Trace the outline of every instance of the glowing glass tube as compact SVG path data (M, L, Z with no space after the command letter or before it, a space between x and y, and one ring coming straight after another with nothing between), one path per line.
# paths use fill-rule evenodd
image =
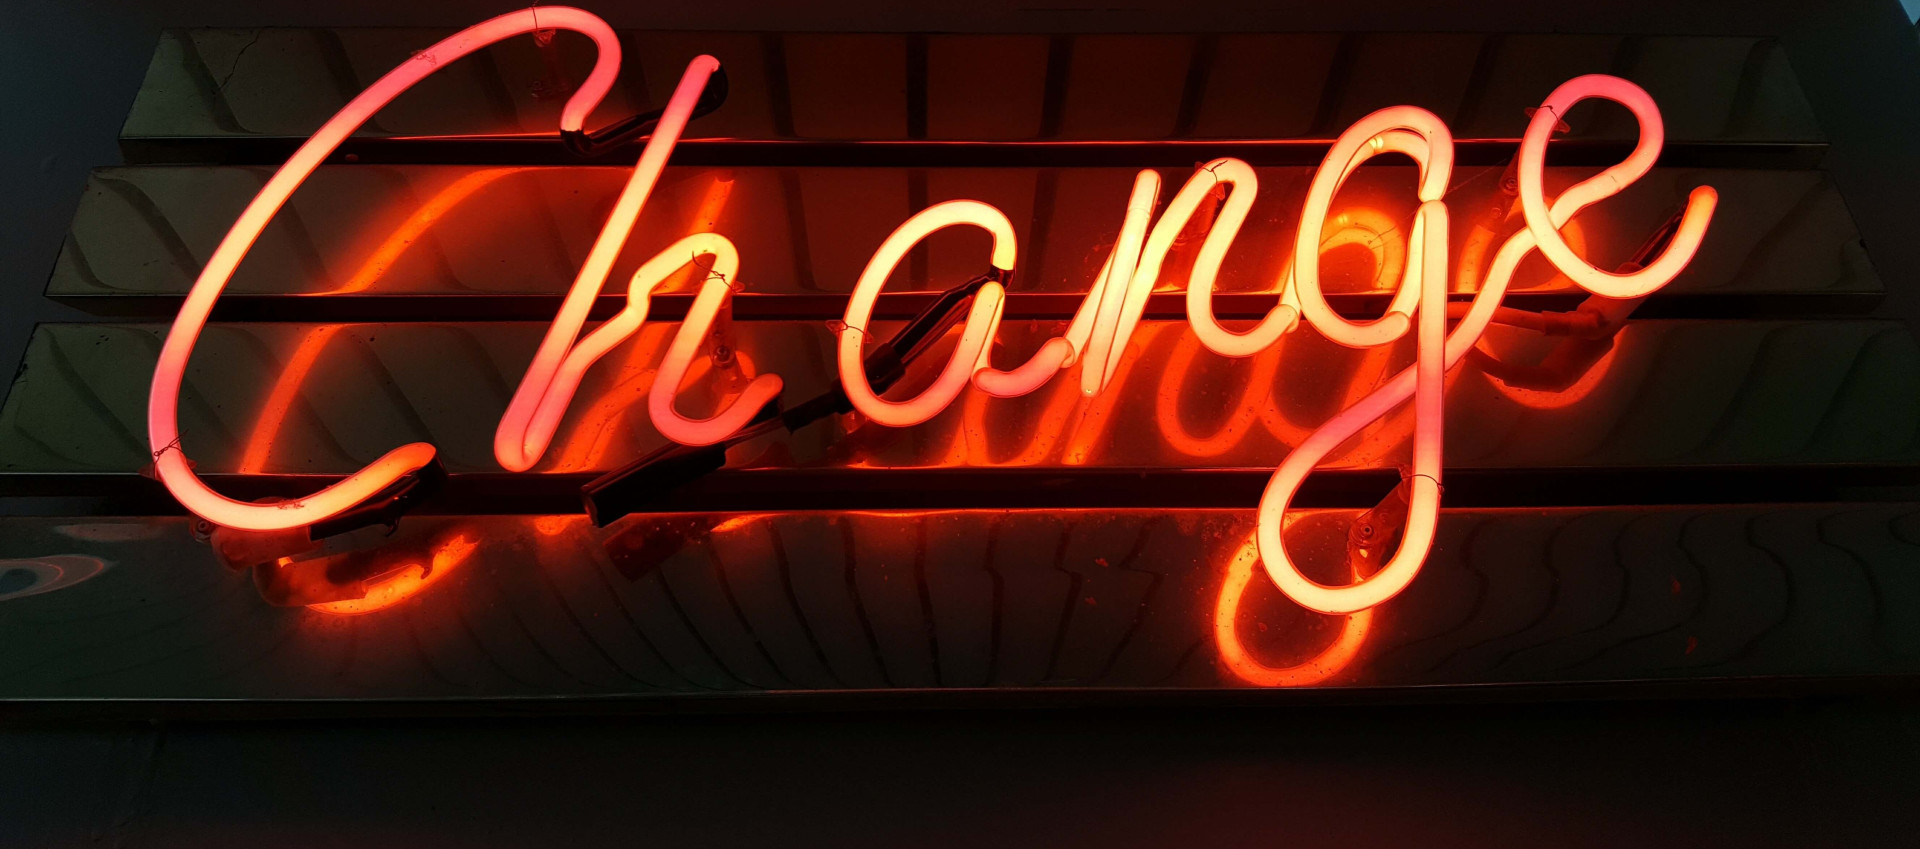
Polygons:
M1211 309L1215 280L1227 254L1247 216L1259 188L1253 169L1239 159L1221 158L1199 167L1156 221L1153 216L1161 181L1156 171L1139 171L1116 242L1064 336L1050 339L1027 362L1009 372L986 367L975 375L974 385L994 397L1016 397L1035 390L1059 370L1081 363L1082 394L1094 395L1111 385L1169 252L1213 190L1223 185L1231 188L1211 224L1188 275L1186 302L1190 324L1209 349L1227 356L1248 356L1266 348L1298 324L1299 310L1290 284L1282 292L1281 303L1248 332L1233 332L1220 325Z
M699 295L673 340L649 391L649 413L657 430L670 439L683 444L703 445L721 441L748 420L781 389L781 379L775 374L759 374L729 408L709 419L695 420L682 417L673 407L674 398L715 315L731 291L726 282L738 267L738 253L731 242L718 234L704 233L687 236L648 260L631 276L626 303L620 312L583 337L547 375L547 384L525 429L542 453L557 429L587 370L609 351L635 334L646 323L652 291L672 274L703 256L713 258Z
M1066 335L1049 339L1024 364L1011 370L1001 370L984 361L973 377L973 385L990 396L1002 398L1020 397L1031 392L1048 382L1057 372L1079 363L1094 333L1115 258L1111 252L1094 279L1092 287L1071 320ZM1104 386L1107 376L1095 379Z
M1628 299L1646 295L1670 282L1690 261L1700 245L1717 202L1717 191L1704 185L1691 191L1680 225L1665 252L1639 270L1622 274L1603 271L1580 257L1565 243L1549 213L1543 187L1546 147L1556 123L1579 101L1591 98L1609 99L1628 108L1639 122L1640 133L1628 158L1562 193L1556 202L1582 208L1612 195L1645 175L1654 166L1665 138L1662 117L1651 96L1635 84L1617 77L1596 74L1577 77L1558 86L1532 115L1518 154L1518 193L1527 227L1542 254L1559 270L1587 291L1609 298Z
M738 255L730 241L710 232L688 237L654 259L681 255L690 243L695 254L714 256L714 262L660 366L649 393L649 414L656 429L670 440L685 445L708 445L720 442L748 423L770 400L779 395L784 382L773 373L758 374L726 409L706 419L690 419L679 414L674 405L678 390L687 378L689 369L719 310L732 291L728 283L738 266Z
M936 204L910 218L885 239L856 282L838 337L838 363L841 383L854 407L863 415L880 424L896 427L915 425L932 418L952 402L986 363L989 348L1001 317L1005 291L999 283L989 281L975 295L958 344L949 361L932 385L910 401L886 401L873 391L865 370L863 349L876 299L891 272L913 246L939 229L968 224L985 230L992 236L991 265L1002 272L1012 272L1016 257L1016 238L1011 224L997 208L979 201L959 200Z
M971 199L940 203L909 218L882 243L855 284L837 340L840 381L854 407L877 424L899 427L927 422L972 385L997 398L1032 393L1062 369L1080 365L1082 404L1058 398L1047 406L1048 435L1015 460L1042 457L1075 415L1063 462L1084 463L1110 420L1115 385L1129 372L1126 352L1164 263L1184 230L1218 188L1226 192L1189 271L1185 299L1194 341L1225 357L1274 356L1257 363L1239 408L1213 437L1193 437L1179 422L1177 388L1163 381L1159 419L1176 448L1195 457L1220 453L1257 418L1276 424L1258 402L1275 372L1274 345L1304 320L1339 345L1376 350L1414 332L1416 362L1309 433L1279 465L1262 496L1253 543L1233 561L1247 572L1256 553L1279 590L1307 608L1350 617L1349 628L1365 636L1364 612L1401 592L1414 579L1432 545L1440 503L1446 372L1470 351L1493 318L1521 260L1536 246L1559 271L1585 290L1613 299L1639 298L1671 281L1697 253L1718 199L1712 188L1694 189L1672 241L1659 257L1630 273L1604 273L1573 251L1561 230L1578 211L1621 191L1652 168L1665 137L1658 110L1644 90L1617 78L1590 74L1557 87L1529 124L1514 166L1525 227L1501 244L1453 331L1447 332L1449 214L1443 200L1453 165L1452 136L1438 117L1416 107L1391 107L1363 118L1335 140L1309 187L1277 305L1248 332L1226 330L1213 313L1214 282L1259 190L1254 171L1240 160L1218 159L1198 168L1155 221L1161 178L1150 169L1137 175L1116 242L1067 329L1012 371L991 368L988 355L1005 305L1002 283L989 280L977 290L953 355L929 387L908 401L883 400L867 380L863 353L876 300L888 277L913 246L940 229L963 224L984 228L992 237L991 265L1009 275L1016 259L1015 231L999 209ZM695 301L669 347L648 394L648 411L662 435L686 445L713 445L748 423L782 388L778 374L760 374L725 408L706 419L687 418L674 409L677 393L696 366L695 356L730 294L740 260L734 244L713 232L688 236L645 262L629 281L627 303L614 317L581 336L589 312L718 63L704 55L689 64L494 434L495 456L507 470L524 471L539 462L588 368L644 325L653 289L689 263L708 259ZM305 498L272 504L241 503L213 492L195 476L178 442L178 394L191 351L219 295L249 248L302 181L374 112L445 63L504 38L538 29L568 29L587 34L599 46L594 69L563 108L560 128L575 133L608 90L619 65L620 47L604 21L577 9L545 7L503 15L451 36L388 73L328 120L267 183L221 241L186 299L155 366L147 421L158 477L187 509L223 527L260 531L297 529L350 509L433 460L434 448L422 442L399 447L339 483ZM1345 586L1323 586L1305 577L1288 558L1281 532L1291 500L1305 479L1333 450L1411 399L1414 426L1407 523L1399 548L1379 571ZM1419 164L1418 207L1402 258L1380 253L1376 268L1402 268L1400 284L1381 318L1355 323L1334 312L1321 288L1319 262L1328 215L1341 185L1367 159L1388 151L1405 154ZM1580 100L1598 97L1621 103L1635 115L1642 131L1628 159L1574 185L1549 204L1543 189L1546 147L1557 119ZM258 469L299 385L334 331L326 328L303 342L265 407L242 469ZM416 229L492 178L473 175L416 217ZM345 289L362 288L405 249L396 236ZM1176 347L1173 374L1183 373L1196 345ZM1491 233L1473 251L1477 267Z
M1306 579L1288 557L1281 534L1282 520L1293 493L1325 456L1369 422L1390 410L1393 404L1369 411L1365 400L1333 417L1286 457L1269 483L1258 510L1257 540L1269 576L1284 593L1305 607L1326 613L1349 613L1373 607L1403 590L1421 568L1437 525L1440 492L1447 264L1447 211L1443 201L1452 165L1450 132L1434 114L1413 107L1392 107L1362 118L1336 141L1313 180L1302 215L1294 262L1295 280L1307 319L1330 340L1356 348L1393 342L1408 330L1407 312L1418 312L1415 402L1415 445L1408 521L1398 551L1377 574L1347 586L1331 587ZM1420 164L1419 206L1409 240L1407 274L1385 317L1365 324L1351 323L1331 310L1318 288L1319 239L1330 204L1341 182L1365 159L1388 149L1404 153ZM1415 300L1412 311L1402 306L1404 300Z
M269 504L244 503L215 493L196 476L180 444L178 428L179 389L195 343L230 276L271 219L304 180L370 116L426 76L458 58L500 40L539 29L565 29L585 34L597 44L594 68L562 108L560 129L577 131L610 88L620 63L619 42L604 21L586 12L565 6L515 11L469 27L417 53L356 96L301 145L251 201L210 256L182 305L159 355L151 383L147 423L156 476L189 511L217 525L246 530L282 530L308 525L353 507L431 462L436 451L423 442L401 446L341 481L307 497Z
M531 468L544 453L577 386L578 373L569 382L560 380L564 363L583 372L594 360L636 330L644 316L644 305L639 307L641 319L624 322L636 305L631 301L617 318L598 328L575 349L575 342L615 261L659 177L708 80L720 64L710 56L697 56L688 66L646 144L638 162L530 364L495 432L494 449L497 462L512 472ZM689 261L692 254L669 249L653 259L671 258L668 273ZM617 325L622 331L611 335L609 328Z
M1258 515L1258 547L1269 575L1280 589L1303 606L1325 613L1348 613L1376 606L1403 590L1417 573L1430 545L1438 520L1444 374L1474 346L1495 315L1522 259L1537 246L1534 223L1510 236L1497 253L1466 312L1450 334L1445 332L1445 209L1424 173L1420 208L1409 249L1409 272L1421 268L1417 363L1329 420L1284 459L1263 495ZM1412 495L1401 545L1384 569L1364 580L1344 587L1321 586L1300 574L1287 557L1281 533L1288 503L1310 470L1334 448L1411 397L1415 400L1415 438ZM1629 185L1620 174L1644 175L1645 167L1637 171L1608 169L1573 186L1559 196L1542 215L1542 229L1555 233L1583 208L1618 193ZM1690 262L1713 209L1715 194L1709 187L1694 190L1681 228L1691 219L1699 232L1685 243L1676 238L1661 262L1671 262L1673 275ZM1519 181L1538 188L1543 178L1545 134L1530 131L1520 156ZM1548 259L1584 289L1589 283L1572 266L1592 267L1570 252L1562 260ZM1643 161L1648 166L1657 155L1657 142ZM1618 92L1619 88L1596 81L1586 84ZM1643 133L1635 155L1649 146ZM1338 160L1331 153L1323 170Z
M1362 118L1336 140L1313 179L1302 210L1293 257L1291 283L1306 319L1332 341L1350 347L1370 347L1397 340L1411 328L1410 317L1420 296L1419 276L1426 270L1412 258L1420 243L1418 236L1410 237L1405 276L1382 318L1367 322L1350 322L1333 310L1322 293L1319 276L1320 241L1334 196L1351 173L1371 157L1392 151L1412 157L1420 166L1419 198L1424 202L1444 198L1452 167L1451 135L1444 123L1431 113L1415 107L1391 107ZM1444 264L1445 240L1439 243Z
M1133 324L1124 320L1135 301L1143 306L1154 280L1141 272L1141 261L1160 185L1158 173L1145 169L1137 175L1116 244L1104 268L1098 287L1087 297L1098 302L1081 372L1083 395L1092 396L1104 388L1117 368Z
M1218 355L1237 358L1251 356L1272 346L1280 337L1296 328L1301 314L1295 285L1290 274L1282 288L1280 303L1252 328L1243 332L1234 332L1220 325L1213 311L1215 282L1227 253L1245 221L1259 188L1254 170L1240 159L1225 158L1212 161L1200 170L1170 205L1162 221L1176 221L1184 227L1196 204L1216 185L1225 184L1231 187L1195 258L1187 283L1185 299L1188 323L1202 344ZM1192 194L1192 205L1183 206L1181 201ZM1202 183L1202 174L1212 176L1212 183ZM1316 232L1314 242L1320 241Z

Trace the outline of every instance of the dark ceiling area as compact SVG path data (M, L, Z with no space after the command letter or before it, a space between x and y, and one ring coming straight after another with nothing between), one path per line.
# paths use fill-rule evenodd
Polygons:
M1498 701L1467 694L1395 704L996 706L985 709L763 709L747 699L720 713L570 711L437 719L413 714L140 721L0 713L0 846L524 846L528 845L1119 846L1281 845L1838 846L1913 845L1920 820L1920 692L1749 692L1737 698L1643 698L1629 689L1541 701ZM1767 36L1783 46L1830 147L1820 165L1839 188L1888 292L1873 317L1920 324L1920 40L1898 0L1474 0L1470 2L1239 0L714 0L692 3L578 2L620 29L890 32L1431 32ZM91 169L122 162L117 139L162 29L185 27L458 27L513 7L472 0L290 2L286 0L10 0L0 5L0 49L7 128L0 146L0 373L14 374L36 325L87 317L43 295Z

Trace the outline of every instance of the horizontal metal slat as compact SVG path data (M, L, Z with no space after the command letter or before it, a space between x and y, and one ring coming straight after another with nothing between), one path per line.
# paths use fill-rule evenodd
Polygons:
M991 155L1011 141L1101 142L1150 140L1329 139L1358 117L1383 107L1408 103L1433 110L1463 139L1517 139L1531 108L1559 83L1584 73L1616 73L1647 87L1664 109L1669 138L1681 144L1786 143L1818 147L1822 135L1783 51L1770 39L1667 36L1413 34L1021 35L635 32L622 34L627 66L588 126L598 126L659 105L688 59L702 51L719 57L731 80L728 104L691 125L690 141L970 141L971 147L912 146L901 154ZM284 148L287 141L304 137L367 84L447 32L392 29L208 29L164 32L121 137L130 161L228 161L249 147ZM592 65L592 47L584 38L563 32L545 55L529 38L509 39L428 78L369 122L362 135L380 141L365 150L403 152L410 141L432 156L446 156L445 140L488 140L557 153L552 134L564 96ZM1630 117L1587 106L1568 115L1573 140L1619 141L1634 136Z
M1496 380L1470 360L1450 376L1447 422L1449 475L1484 470L1684 470L1711 482L1729 468L1773 470L1780 485L1870 483L1910 475L1920 454L1920 349L1898 323L1867 321L1636 321L1590 365L1527 389ZM1183 323L1145 322L1135 337L1129 364L1100 396L1082 401L1074 372L1024 398L998 400L970 391L934 420L913 428L858 427L839 419L733 449L736 468L858 474L896 469L967 473L974 489L1011 488L1037 474L1067 479L1097 469L1112 475L1214 468L1257 479L1315 426L1410 361L1407 343L1360 352L1300 332L1260 357L1232 361L1207 354ZM491 450L494 426L543 328L536 323L213 325L200 342L182 394L183 446L202 474L340 475L354 470L401 443L431 441L455 476L499 474ZM149 325L42 325L0 417L0 470L15 490L45 489L70 474L101 488L150 464L144 429L147 381L165 327ZM589 373L536 473L588 473L615 467L662 444L644 412L653 369L675 326L655 323ZM830 333L818 322L759 322L734 325L735 364L699 376L682 395L681 408L701 415L759 370L778 371L797 400L834 385ZM1323 464L1334 471L1391 470L1406 461L1412 417L1404 408L1373 426ZM1546 348L1537 337L1496 328L1482 344L1507 367L1540 362ZM1009 365L1059 329L1058 322L1007 322L996 361ZM1144 496L1179 504L1191 487L1160 487ZM945 362L944 345L916 367L922 379Z
M258 580L272 594L292 570L337 567L374 578L328 608L269 607L246 574L227 571L181 519L0 518L0 712L197 710L228 700L267 700L286 710L383 711L406 699L429 711L464 705L563 711L574 698L634 710L726 709L730 696L845 699L848 703L1062 703L1152 699L1207 701L1503 699L1632 694L1667 696L1913 686L1920 669L1920 625L1894 613L1920 603L1915 504L1445 511L1430 560L1406 592L1369 613L1328 617L1295 607L1235 556L1252 528L1248 511L1015 511L680 515L597 531L579 516L411 518L377 550L317 552ZM1288 526L1288 544L1309 576L1342 582L1349 511L1307 511Z
M682 165L710 167L925 167L976 168L1096 167L1181 167L1219 157L1234 157L1260 167L1318 166L1331 146L1331 140L1119 141L1097 142L953 142L689 140L676 145L673 161ZM638 147L625 147L583 158L546 137L507 138L405 139L350 137L323 161L328 165L456 165L510 167L565 166L630 166L638 155ZM1822 167L1828 148L1823 142L1753 142L1715 143L1667 142L1656 161L1661 167L1804 170ZM123 159L147 165L204 164L208 165L277 166L288 160L304 139L292 138L263 141L222 140L143 143L130 153L123 141ZM1555 141L1552 161L1562 165L1600 168L1623 161L1634 149L1631 141ZM1456 166L1502 166L1516 156L1519 139L1455 139Z
M1253 510L1271 480L1273 468L1100 467L890 468L726 468L698 478L649 503L621 504L637 516L714 511L811 512L842 510L1003 510L1128 509L1151 505L1185 508ZM1519 469L1478 467L1447 469L1444 504L1461 508L1531 508L1890 501L1920 497L1920 465L1847 463L1794 466L1626 466ZM6 476L0 495L9 496L13 515L180 516L188 514L158 480L125 472L26 473ZM408 513L421 516L582 514L583 490L597 473L559 472L522 475L498 473L457 473ZM1372 508L1402 480L1396 468L1333 468L1314 472L1301 486L1290 504L1299 508ZM302 498L344 478L344 474L216 473L202 474L202 481L223 495L249 501Z
M263 233L222 297L224 317L247 320L548 318L581 265L629 171L618 168L359 167L321 168ZM963 197L994 203L1014 221L1021 251L1008 311L1015 317L1069 317L1096 274L1119 225L1133 173L1125 169L838 169L753 167L735 169L669 168L603 289L602 314L625 301L625 281L640 263L690 232L716 231L737 243L742 261L735 315L741 318L831 318L845 312L844 296L887 233L928 204ZM1722 198L1706 242L1685 273L1654 297L1647 314L1685 316L1813 315L1874 308L1883 292L1849 213L1827 175L1812 171L1659 169L1567 227L1568 239L1603 268L1625 261L1698 185L1712 185ZM220 238L270 174L268 169L231 167L103 168L92 176L48 285L48 296L100 314L170 318ZM1323 285L1345 310L1377 312L1404 267L1404 230L1415 209L1412 168L1385 166L1360 170L1342 191L1324 236ZM1221 316L1264 316L1284 279L1311 168L1261 168L1258 198L1216 285ZM1462 168L1449 196L1455 293L1471 292L1502 238L1522 225L1500 186L1500 167ZM933 293L979 272L985 265L985 235L958 229L938 234L903 263L882 299L882 315L908 317ZM1570 308L1583 293L1535 256L1514 280L1514 299ZM1156 316L1178 318L1196 238L1175 249L1152 308ZM671 318L683 311L694 282L691 271L662 284L659 314ZM1553 167L1546 182L1556 192L1593 170ZM1170 186L1185 182L1189 168L1163 172Z

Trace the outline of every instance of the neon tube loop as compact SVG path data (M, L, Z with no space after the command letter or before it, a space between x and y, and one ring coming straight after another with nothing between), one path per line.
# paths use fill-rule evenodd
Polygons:
M557 380L564 361L586 356L578 365L581 371L639 326L637 322L617 338L605 337L575 353L574 344L609 273L703 92L707 80L719 66L711 56L697 56L688 66L646 144L636 166L539 347L496 430L494 448L497 461L509 471L525 471L537 463L547 447L578 382ZM662 256L686 257L686 253L670 248ZM671 268L677 268L686 261L679 260ZM605 326L593 334L600 338Z
M1058 371L1080 362L1097 332L1104 341L1102 350L1083 370L1083 392L1090 395L1104 387L1112 376L1106 372L1104 352L1114 339L1113 324L1125 306L1124 292L1116 297L1109 314L1109 295L1133 285L1133 274L1121 280L1115 268L1132 268L1137 260L1140 231L1144 231L1158 186L1158 176L1149 171L1140 173L1122 225L1122 235L1096 275L1091 288L1074 315L1064 336L1049 339L1026 363L1007 372L985 363L973 376L973 386L994 397L1007 398L1025 395L1045 384ZM1122 259L1123 253L1136 259Z
M1286 509L1298 487L1328 453L1405 398L1362 412L1379 392L1334 416L1286 456L1265 490L1257 515L1256 539L1269 576L1288 597L1306 607L1325 613L1350 613L1370 608L1398 594L1416 576L1428 553L1437 524L1442 469L1448 218L1443 198L1452 173L1451 133L1433 113L1413 107L1392 107L1362 118L1334 142L1309 188L1295 247L1293 278L1306 318L1332 341L1352 347L1371 347L1393 341L1409 330L1408 312L1417 313L1414 453L1408 521L1398 551L1375 575L1342 587L1325 586L1305 577L1289 559L1281 532ZM1418 163L1420 205L1410 232L1405 276L1385 316L1369 323L1352 323L1331 310L1320 290L1318 276L1320 237L1334 195L1348 175L1369 157L1391 150L1406 154Z
M913 216L887 237L856 281L838 337L838 364L841 383L849 400L861 414L882 425L901 427L919 424L935 416L955 399L977 372L985 368L990 346L1002 314L1004 289L999 282L986 282L974 297L958 346L934 383L913 399L897 402L885 400L873 391L865 370L863 350L875 302L889 275L913 246L941 228L968 224L986 230L992 238L991 265L1004 276L1012 272L1016 258L1016 238L1010 221L995 207L978 201L956 200L934 205Z
M1418 288L1416 352L1412 393L1415 403L1415 433L1409 513L1400 548L1375 575L1347 586L1331 587L1308 580L1289 559L1280 531L1290 499L1309 473L1336 447L1405 400L1406 394L1390 397L1380 389L1330 419L1285 457L1263 494L1257 516L1259 550L1270 578L1290 599L1322 613L1349 613L1368 609L1396 595L1409 584L1425 560L1436 528L1440 501L1443 393L1445 376L1447 211L1441 200L1422 202L1412 229L1408 253L1409 274L1415 277L1402 285Z
M1107 386L1117 368L1131 330L1131 323L1124 319L1134 301L1144 305L1154 281L1141 273L1141 261L1147 240L1147 230L1158 196L1160 180L1156 172L1144 170L1137 175L1116 244L1105 266L1096 290L1098 306L1084 353L1086 359L1082 366L1082 394L1092 396ZM1123 335L1121 328L1124 323L1129 331Z
M1239 159L1223 158L1209 162L1194 173L1155 222L1151 217L1159 192L1159 176L1151 170L1139 173L1119 238L1088 301L1100 304L1083 344L1088 360L1082 369L1082 394L1091 395L1103 390L1117 374L1122 356L1175 242L1215 187L1226 184L1230 190L1208 231L1188 275L1186 300L1190 324L1209 349L1227 356L1251 356L1297 326L1299 314L1290 284L1283 292L1282 301L1252 329L1238 334L1221 327L1211 311L1214 283L1226 255L1245 220L1259 188L1253 169Z
M1644 91L1618 78L1586 75L1557 88L1531 122L1515 163L1526 227L1505 239L1453 333L1446 332L1449 216L1443 200L1453 164L1452 137L1438 117L1415 107L1393 107L1363 118L1336 140L1310 186L1279 304L1249 332L1225 330L1212 313L1213 281L1258 192L1254 171L1236 159L1214 160L1195 173L1154 221L1161 180L1152 170L1138 173L1116 244L1067 330L1013 371L991 368L989 355L1016 256L1014 228L996 207L969 199L936 204L909 219L883 242L856 283L837 342L841 384L851 405L878 424L899 427L925 422L950 404L969 383L995 397L1026 395L1074 363L1082 365L1081 393L1096 395L1125 373L1124 352L1173 243L1214 188L1229 189L1188 275L1188 321L1200 342L1221 355L1243 357L1265 350L1305 320L1340 345L1375 348L1415 331L1416 362L1312 432L1278 466L1260 502L1254 543L1272 581L1295 602L1324 613L1356 613L1390 599L1410 583L1431 547L1440 503L1445 373L1471 349L1496 313L1519 262L1536 247L1577 285L1604 298L1636 299L1668 283L1693 259L1718 199L1708 186L1694 190L1671 242L1658 258L1628 274L1604 273L1570 250L1559 232L1578 211L1617 193L1651 169L1664 140L1659 113ZM709 272L648 393L650 415L663 436L690 446L718 445L748 424L781 390L778 375L761 374L727 407L706 420L684 417L673 405L703 339L728 295L740 259L732 242L712 232L690 235L644 263L629 282L627 304L615 317L581 337L588 313L718 63L705 55L690 62L495 432L495 455L505 468L521 472L538 463L588 367L644 324L652 290L674 272L705 256ZM382 77L324 124L279 170L238 218L193 286L165 342L153 375L148 424L157 477L193 513L224 527L264 531L310 526L352 510L433 461L435 448L422 442L399 447L344 480L306 498L274 504L247 504L214 493L195 476L178 443L178 394L193 345L231 274L272 217L307 176L375 111L442 65L498 40L537 29L569 29L589 35L599 47L594 69L563 109L559 128L574 135L608 90L619 65L620 48L606 23L578 9L547 7L495 17L442 41ZM1379 571L1348 586L1323 586L1304 577L1289 559L1280 534L1290 501L1308 474L1339 445L1411 398L1415 427L1407 523L1399 549ZM868 379L862 353L876 299L888 276L912 246L939 229L964 224L990 232L992 272L974 293L957 348L931 387L906 402L881 399ZM1419 207L1411 227L1401 283L1381 319L1353 323L1333 312L1320 288L1318 263L1326 217L1341 185L1365 160L1384 152L1405 153L1420 165ZM1636 114L1642 132L1630 157L1547 201L1542 190L1546 146L1559 114L1590 96L1615 100Z
M1229 562L1221 591L1216 600L1214 614L1215 645L1223 663L1232 673L1251 684L1264 687L1296 687L1321 683L1341 673L1353 662L1364 645L1372 628L1373 610L1363 610L1346 616L1333 643L1310 658L1286 667L1270 666L1255 658L1239 636L1238 615L1260 558L1256 540L1250 537L1235 552Z
M670 440L686 445L707 445L724 439L753 416L780 391L782 380L775 374L759 374L727 409L704 421L685 418L673 408L677 390L685 380L695 353L722 304L732 291L725 281L733 278L739 263L736 247L719 234L703 233L685 237L642 264L631 277L626 304L621 311L581 339L554 370L526 430L539 438L533 445L542 453L562 419L586 371L606 353L628 339L643 326L650 308L650 296L660 283L691 262L699 266L701 257L711 257L708 274L679 331L675 334L649 392L649 413L657 429Z
M1623 161L1561 194L1561 199L1581 208L1611 195L1645 175L1654 166L1664 141L1663 119L1651 96L1636 84L1608 75L1583 75L1559 85L1532 116L1518 154L1518 194L1527 226L1541 251L1557 269L1589 292L1609 298L1628 299L1645 296L1670 282L1688 264L1701 243L1718 199L1712 187L1698 187L1690 193L1683 217L1668 249L1641 269L1624 275L1602 271L1574 253L1549 219L1543 186L1546 145L1559 118L1578 102L1592 97L1611 100L1628 108L1640 124L1640 134L1632 153Z
M1252 356L1276 343L1280 337L1296 328L1301 316L1295 282L1289 273L1283 286L1280 303L1251 329L1238 333L1220 325L1213 310L1215 282L1227 253L1245 221L1259 188L1254 170L1242 160L1227 158L1210 162L1188 182L1166 211L1162 220L1177 221L1182 230L1199 203L1217 185L1228 185L1230 189L1196 256L1187 283L1185 302L1189 326L1205 347L1219 355L1236 358ZM1201 181L1202 173L1213 178L1208 184Z
M1301 214L1293 256L1291 281L1306 319L1333 342L1350 347L1370 347L1397 340L1411 328L1410 318L1420 293L1418 277L1426 271L1412 257L1418 236L1410 238L1409 255L1404 278L1382 318L1368 322L1350 322L1332 309L1321 291L1319 275L1320 241L1334 196L1350 174L1368 159L1381 153L1398 152L1413 158L1421 170L1418 197L1424 203L1443 198L1453 169L1450 132L1439 118L1426 110L1403 106L1380 110L1359 120L1337 139L1312 180ZM1444 291L1444 279L1436 283Z
M730 241L715 234L698 234L663 252L656 260L675 254L680 245L702 239L709 240L695 250L713 256L715 262L668 350L649 390L649 415L656 429L670 440L685 445L702 446L720 443L749 422L762 408L780 394L784 381L772 373L756 375L728 408L706 419L688 419L675 410L675 397L720 308L733 291L728 284L738 266L738 255Z
M1210 351L1233 357L1250 356L1268 347L1297 325L1300 311L1290 282L1283 290L1281 302L1252 329L1236 333L1220 325L1212 309L1214 282L1229 250L1244 223L1259 188L1254 170L1241 160L1222 157L1199 167L1156 220L1152 219L1160 185L1158 173L1149 170L1138 173L1119 236L1064 336L1051 338L1027 362L1012 370L985 368L974 374L974 386L995 397L1025 396L1049 380L1054 373L1086 358L1081 377L1083 394L1094 395L1111 383L1165 261L1176 241L1214 188L1225 184L1230 190L1204 238L1188 276L1186 301L1189 322Z
M1422 202L1408 250L1409 268L1422 267L1417 363L1326 422L1285 458L1263 494L1257 517L1257 545L1271 580L1294 601L1322 613L1347 613L1365 610L1390 599L1410 583L1430 547L1438 516L1442 386L1445 370L1455 366L1472 349L1493 318L1521 261L1537 246L1534 222L1510 236L1496 253L1483 282L1453 332L1444 334L1446 240L1432 238L1441 228L1421 230L1435 211L1444 223L1444 205L1426 198L1429 188L1423 178ZM1415 399L1416 429L1412 493L1402 545L1385 568L1366 580L1342 587L1320 585L1301 575L1288 558L1281 532L1288 504L1307 474L1334 448L1411 397ZM1554 234L1585 207L1618 193L1631 183L1622 174L1638 178L1652 162L1663 142L1662 130L1649 99L1646 109L1657 120L1643 120L1634 155L1642 158L1637 170L1612 168L1568 188L1545 210L1540 229ZM1717 196L1710 187L1695 189L1680 228L1691 218L1698 233L1686 242L1676 237L1660 260L1672 264L1673 272L1657 282L1662 286L1694 257ZM1528 131L1519 156L1521 185L1540 186L1548 133ZM1589 282L1549 255L1556 267L1585 289ZM1564 261L1592 268L1570 251ZM1587 84L1599 89L1608 77Z
M560 129L577 131L611 87L620 63L620 47L612 29L592 14L569 7L541 7L512 12L469 27L420 52L379 79L335 114L289 158L252 200L213 252L182 305L159 355L151 383L147 424L156 475L185 508L214 524L244 530L281 530L305 526L350 509L433 461L436 449L425 443L402 445L341 481L307 497L270 504L245 503L215 493L196 476L179 443L178 422L179 391L195 343L230 276L271 219L303 181L356 129L387 103L442 66L494 42L537 29L564 29L582 33L595 41L597 53L593 69L562 108Z

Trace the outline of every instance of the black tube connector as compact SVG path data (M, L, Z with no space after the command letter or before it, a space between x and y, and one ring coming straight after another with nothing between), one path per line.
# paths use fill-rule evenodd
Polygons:
M583 485L581 493L586 512L597 527L604 527L629 514L663 506L675 491L725 466L727 449L782 429L792 433L829 416L850 412L853 407L843 388L837 384L829 391L791 407L784 407L778 397L768 403L749 425L720 443L704 446L667 445ZM876 393L883 393L906 375L907 366L963 318L965 304L988 283L1010 280L1011 271L994 269L949 290L890 339L872 346L863 361L868 381Z
M666 111L662 108L636 114L595 131L573 130L560 130L560 139L570 154L583 159L593 159L650 134ZM729 88L728 78L724 68L717 68L710 77L689 119L702 117L718 109L726 100Z
M402 477L385 489L350 509L308 526L309 540L317 541L375 525L382 525L393 528L402 516L439 491L448 478L445 468L437 455L429 464Z

